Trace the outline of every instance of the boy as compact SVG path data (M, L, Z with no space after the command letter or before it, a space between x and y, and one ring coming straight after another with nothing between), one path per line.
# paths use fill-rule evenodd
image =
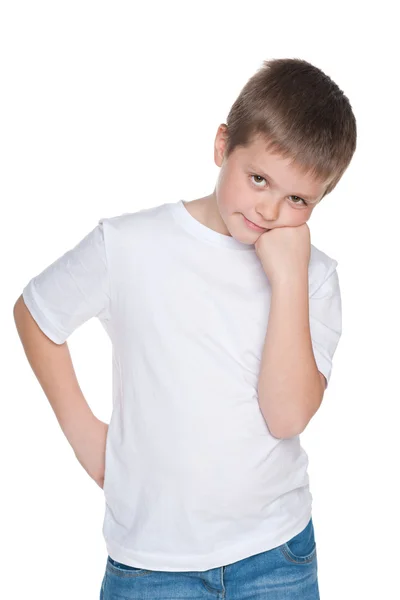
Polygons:
M213 193L190 202L178 201L101 220L87 236L27 284L13 311L25 352L79 461L104 491L106 506L103 528L108 554L100 597L152 598L319 599L316 546L313 528L306 454L298 437L318 409L331 374L332 361L341 333L341 301L336 260L311 245L307 222L315 206L333 190L350 163L356 147L356 121L348 99L329 77L305 60L277 59L265 62L244 87L215 136L214 160L221 170ZM94 416L83 397L73 371L66 340L76 328L93 316L99 317L113 345L113 409L109 427Z

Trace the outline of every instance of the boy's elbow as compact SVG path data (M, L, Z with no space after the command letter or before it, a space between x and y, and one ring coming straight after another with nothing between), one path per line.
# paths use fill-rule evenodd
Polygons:
M302 432L301 431L295 430L287 430L281 431L283 430L277 431L273 430L273 431L270 430L271 435L277 439L289 439L298 435Z
M268 424L269 430L272 436L278 439L288 439L296 436L303 432L307 424L302 423L301 426L299 423L295 424L291 423L280 423L273 426Z

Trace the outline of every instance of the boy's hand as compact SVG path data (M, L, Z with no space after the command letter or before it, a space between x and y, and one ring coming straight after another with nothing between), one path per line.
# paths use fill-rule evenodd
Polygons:
M263 268L271 284L281 280L284 281L299 277L308 272L311 248L310 232L307 222L297 227L278 227L270 230L262 234L255 243L255 248L257 256L261 260Z
M108 429L108 424L94 417L87 426L85 430L85 435L81 439L79 443L74 445L73 449L77 459L92 479L96 482L99 487L103 489L105 469L105 452Z

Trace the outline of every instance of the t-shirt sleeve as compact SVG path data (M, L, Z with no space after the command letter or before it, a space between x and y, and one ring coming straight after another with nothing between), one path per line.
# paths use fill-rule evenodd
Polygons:
M331 374L333 357L339 342L342 331L342 307L339 280L337 270L337 261L333 260L322 281L309 297L310 330L315 360L319 371L325 376L328 385Z
M106 320L110 320L110 302L109 279L104 233L104 219L100 219L96 227L90 232L74 247L61 256L40 273L31 279L24 288L22 293L24 301L32 316L43 332L54 342L58 344L63 344L75 329L94 316Z

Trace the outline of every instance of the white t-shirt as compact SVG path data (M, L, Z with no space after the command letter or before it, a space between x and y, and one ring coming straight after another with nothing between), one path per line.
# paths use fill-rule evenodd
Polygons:
M59 345L79 326L96 315L111 339L113 354L113 407L106 444L104 537L108 554L115 560L134 567L168 571L201 571L226 565L280 545L304 529L311 516L312 499L307 471L308 458L297 436L287 439L273 438L258 405L257 384L270 306L271 288L254 247L206 227L190 215L182 200L101 220L85 238L30 281L22 292L26 304L42 331ZM329 382L333 358L341 333L341 302L336 261L312 245L309 269L310 328L316 364Z

